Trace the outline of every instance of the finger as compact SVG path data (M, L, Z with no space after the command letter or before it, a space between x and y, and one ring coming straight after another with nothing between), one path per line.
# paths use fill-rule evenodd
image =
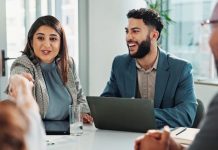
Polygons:
M90 120L85 119L84 118L83 123L88 124L92 123L91 122Z
M148 130L148 132L146 133L151 133L159 131L160 130L155 130L151 129L153 130Z
M34 80L31 74L26 72L22 73L22 75L30 81L34 82Z
M169 141L170 135L170 130L168 126L165 126L163 130L163 133L161 135L161 141L165 142L168 141Z
M158 130L149 130L147 133L149 137L152 137L156 139L160 139L161 137L162 131Z
M22 77L26 78L24 79L27 84L29 89L32 89L34 86L34 82L33 84L34 80L31 74L29 73L23 72L25 73L20 74L22 75ZM28 81L30 82L27 82Z
M14 98L18 97L17 96L17 94L16 89L15 89L11 86L10 85L8 92L9 96L13 97Z
M84 116L83 118L83 122L86 123L88 123L88 121L87 117Z
M30 82L31 83L29 83L31 90L34 86L33 82Z
M154 133L149 133L147 134L148 136L156 139L160 139L161 138L161 134L163 133L160 132L152 132Z
M14 84L13 79L14 81L14 76L12 75L9 79L8 92L8 94L12 97L16 97L17 92L16 91L16 84Z
M150 130L146 133L151 134L157 134L160 133L158 134L163 133L159 130Z
M141 141L144 139L144 135L139 137L135 140L135 142L134 149L137 150L139 149Z
M136 141L134 145L134 150L139 150L139 147L140 143L136 143Z
M88 123L92 123L93 121L93 119L89 114L87 119L88 121Z
M93 122L93 117L90 115L88 115L89 121L92 122Z
M143 136L139 136L135 141L135 143L139 143L144 139L145 135L141 135Z
M92 117L88 114L84 114L83 117L83 122L86 123L91 123L93 121Z

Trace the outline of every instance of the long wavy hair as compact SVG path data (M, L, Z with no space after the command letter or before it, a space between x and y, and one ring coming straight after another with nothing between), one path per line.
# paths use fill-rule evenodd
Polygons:
M23 111L17 107L15 103L9 100L5 100L0 102L0 150L27 150L27 146L26 144L25 137L27 133L29 125L29 122Z
M38 29L39 28L44 25L48 26L52 28L58 33L61 38L61 42L60 49L59 53L55 59L58 64L63 82L65 85L69 77L68 76L69 67L68 60L69 60L68 49L66 40L66 36L63 28L60 22L55 17L48 15L40 17L32 24L32 25L28 33L28 37L27 41L23 54L27 55L28 57L35 65L41 61L35 56L34 51L32 45L33 41L33 37L35 33Z

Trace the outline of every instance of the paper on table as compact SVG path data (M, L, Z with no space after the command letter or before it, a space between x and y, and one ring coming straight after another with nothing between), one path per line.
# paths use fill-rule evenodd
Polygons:
M171 132L171 135L175 141L181 144L187 144L187 145L191 144L195 137L197 133L198 133L200 129L194 128L178 127L180 128L177 128Z

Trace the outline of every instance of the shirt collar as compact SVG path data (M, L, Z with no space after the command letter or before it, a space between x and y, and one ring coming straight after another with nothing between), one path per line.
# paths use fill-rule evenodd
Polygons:
M157 67L159 57L159 49L157 52L157 56L155 61L152 67L147 70L152 70L150 71L155 70L157 69ZM139 64L136 60L136 65L137 69L144 70Z

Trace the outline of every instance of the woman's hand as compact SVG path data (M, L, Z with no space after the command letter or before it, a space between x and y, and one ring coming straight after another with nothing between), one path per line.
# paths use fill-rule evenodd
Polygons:
M93 121L93 119L91 115L86 113L84 114L82 114L83 123L87 124L91 124Z
M31 82L34 83L34 80L31 74L29 73L23 72L25 73L20 74L23 76Z

